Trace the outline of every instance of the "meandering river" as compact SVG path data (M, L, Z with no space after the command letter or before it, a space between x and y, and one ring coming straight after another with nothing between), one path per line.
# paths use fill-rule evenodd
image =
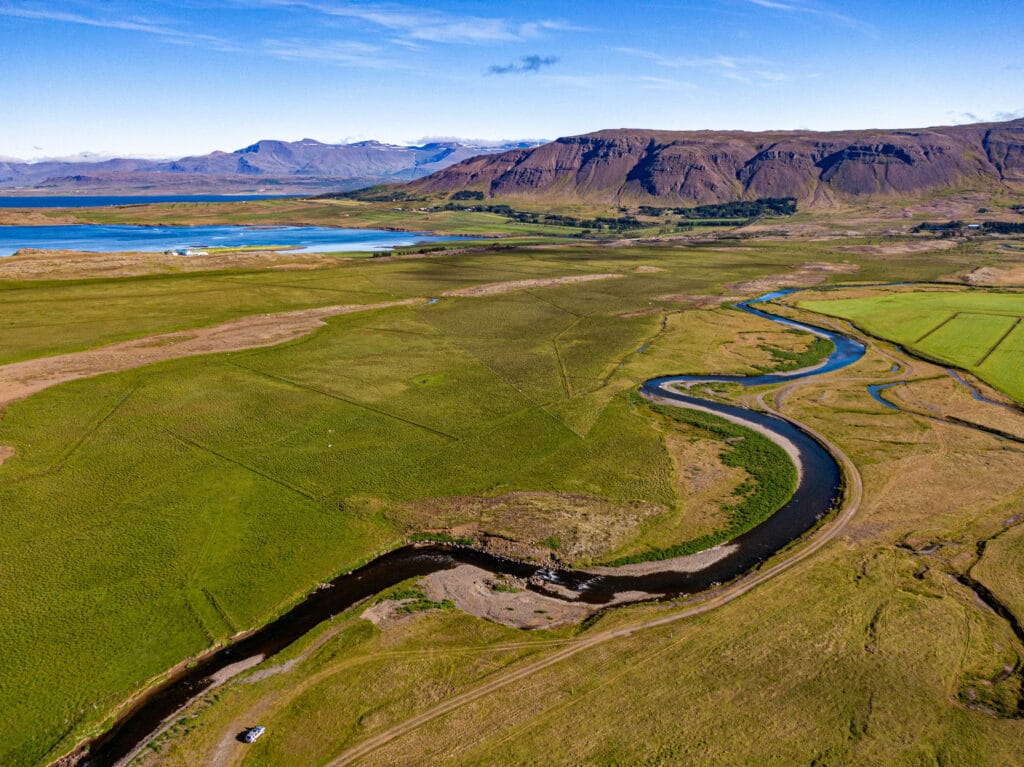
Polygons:
M434 544L409 545L388 553L318 589L280 618L198 661L148 692L105 734L90 745L88 764L97 767L115 765L150 739L163 723L215 682L215 675L233 666L256 663L280 651L325 620L399 582L466 563L476 565L496 575L511 575L531 581L531 588L549 596L597 605L608 604L624 593L641 593L637 599L663 599L698 593L743 575L813 528L841 499L843 475L834 457L811 434L783 418L681 392L677 387L692 389L703 383L728 382L749 386L772 384L825 373L853 363L865 353L864 345L842 334L772 315L754 306L792 291L779 291L737 305L737 309L832 340L835 350L823 364L803 370L755 376L667 376L649 380L640 387L643 395L708 410L764 431L796 449L801 469L799 483L791 499L778 511L755 528L731 541L727 553L692 573L669 570L642 575L599 574L575 570L551 570L463 547Z

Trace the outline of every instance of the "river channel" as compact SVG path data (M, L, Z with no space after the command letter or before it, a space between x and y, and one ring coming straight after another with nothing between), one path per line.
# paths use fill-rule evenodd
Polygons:
M675 401L681 406L696 406L767 431L797 449L801 468L799 484L790 500L766 521L730 542L729 553L695 572L664 571L638 576L542 568L534 564L505 559L466 547L437 544L411 544L390 552L354 571L340 576L317 590L273 622L204 657L143 695L107 732L89 745L86 764L96 767L112 767L132 754L196 696L215 685L215 674L244 661L254 662L270 657L338 613L402 581L465 564L473 564L497 576L508 575L530 580L530 588L554 597L597 605L608 604L624 593L642 593L635 601L665 599L699 593L745 574L810 530L842 500L842 473L836 460L817 440L795 424L782 418L690 394L699 384L725 382L748 386L774 384L828 372L850 365L864 355L865 345L844 335L773 315L755 306L790 293L783 290L735 305L737 309L829 339L836 349L824 363L804 370L754 376L667 376L649 380L640 387L643 395Z

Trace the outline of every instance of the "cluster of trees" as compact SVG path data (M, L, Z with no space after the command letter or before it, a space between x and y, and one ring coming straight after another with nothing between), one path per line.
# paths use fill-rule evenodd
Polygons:
M912 229L912 233L929 232L934 232L938 233L959 231L965 226L964 222L959 220L942 223L935 223L927 222L920 224Z
M761 198L751 201L738 201L685 208L663 208L644 205L639 208L641 215L661 216L667 213L678 215L686 219L720 218L725 219L748 219L760 216L783 216L795 214L797 207L797 199L792 197L782 198Z
M311 199L351 199L369 202L424 202L427 198L411 196L408 192L394 190L385 185L377 185L372 187L346 192L335 192L316 195Z
M983 231L1000 234L1017 234L1024 233L1024 223L1017 222L989 221L982 224Z
M643 228L645 224L633 216L582 218L557 214L547 214L516 210L507 205L484 205L469 207L448 203L440 210L453 211L461 211L468 210L493 213L504 216L510 220L522 223L561 226L594 230L625 231Z
M987 233L1002 234L1017 234L1024 233L1024 222L987 221L973 226ZM949 235L958 233L967 226L963 221L955 220L943 223L933 223L927 222L920 224L913 229L913 233L928 232Z

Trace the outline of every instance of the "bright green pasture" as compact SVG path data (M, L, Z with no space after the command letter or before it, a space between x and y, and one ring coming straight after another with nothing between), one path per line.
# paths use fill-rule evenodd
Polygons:
M269 350L187 359L57 387L7 409L1 439L17 451L0 472L0 501L6 530L0 545L0 607L6 627L0 682L3 699L3 763L43 762L66 731L78 735L149 677L243 628L262 622L312 585L401 540L406 531L398 504L424 497L492 494L515 489L547 489L624 500L641 498L668 505L675 502L670 463L658 435L622 394L591 402L591 413L563 415L562 370L569 381L587 382L614 366L648 331L653 319L613 324L582 321L528 295L341 317L307 340ZM591 350L592 358L556 360L550 338L568 328L568 344ZM480 330L487 343L474 338L443 329L453 324ZM516 300L529 323L514 322Z
M871 334L896 342L913 351L940 362L967 370L1018 400L1024 400L1024 294L974 290L959 292L901 292L865 298L801 301L799 307L849 320Z

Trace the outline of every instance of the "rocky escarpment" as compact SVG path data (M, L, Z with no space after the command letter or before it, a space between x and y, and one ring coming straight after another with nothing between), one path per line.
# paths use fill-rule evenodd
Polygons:
M916 195L946 188L1024 188L1024 119L1008 122L901 131L872 130L825 133L803 132L674 132L622 129L563 138L537 147L472 158L409 184L409 193L446 193L465 189L481 191L490 198L529 196L599 202L706 204L765 197L795 197L801 200L829 200L881 195Z

